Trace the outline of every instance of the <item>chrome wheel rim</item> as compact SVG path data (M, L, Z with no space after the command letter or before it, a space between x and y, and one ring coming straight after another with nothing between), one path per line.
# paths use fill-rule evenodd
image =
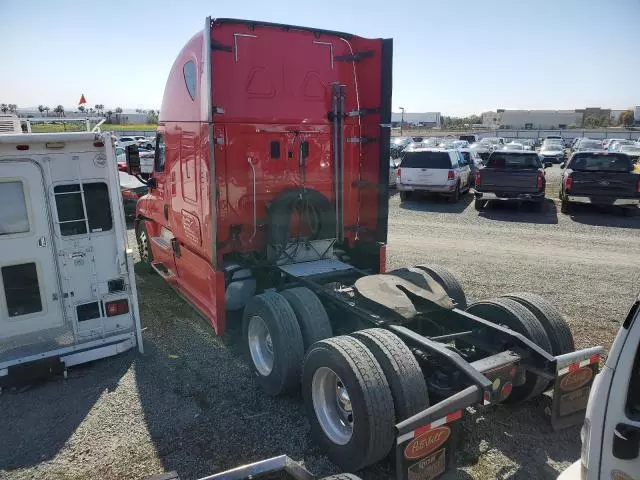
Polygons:
M344 445L349 442L353 434L353 410L348 390L338 375L328 367L321 367L313 374L312 385L312 400L316 417L326 436L335 444Z
M268 376L273 369L274 359L273 344L269 329L263 319L257 315L253 315L249 322L247 335L250 354L253 362L260 375L264 376Z

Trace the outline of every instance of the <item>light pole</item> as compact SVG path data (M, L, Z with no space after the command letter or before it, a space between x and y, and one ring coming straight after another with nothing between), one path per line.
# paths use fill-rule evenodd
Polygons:
M405 108L403 107L399 107L399 108L401 111L401 119L400 132L400 136L404 135L403 134L403 130L404 118Z

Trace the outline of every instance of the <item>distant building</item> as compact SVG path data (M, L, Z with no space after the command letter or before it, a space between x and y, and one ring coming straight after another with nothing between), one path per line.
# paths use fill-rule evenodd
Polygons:
M405 124L408 124L430 128L437 127L441 124L441 112L435 112L413 113L405 112L404 119ZM392 112L392 124L399 125L403 116L401 112Z
M581 126L584 115L578 111L570 110L511 110L499 109L494 112L485 112L481 114L483 126L490 128L519 129L563 129L572 126Z

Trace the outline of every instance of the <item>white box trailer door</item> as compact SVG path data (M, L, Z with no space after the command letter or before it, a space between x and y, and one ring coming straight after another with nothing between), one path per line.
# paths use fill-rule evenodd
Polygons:
M42 172L37 164L28 160L22 161L0 161L0 271L0 342L10 344L13 337L63 326L64 320L62 301L59 297L59 279L55 262L50 219Z

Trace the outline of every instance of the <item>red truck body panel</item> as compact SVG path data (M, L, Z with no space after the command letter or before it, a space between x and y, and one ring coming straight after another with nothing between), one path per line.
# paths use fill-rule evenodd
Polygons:
M332 83L344 84L346 113L367 110L366 114L345 116L343 125L344 203L344 246L364 251L363 258L375 251L374 271L380 266L380 246L386 242L388 157L391 87L391 40L366 39L342 33L231 19L213 19L189 41L177 57L167 82L159 120L158 137L164 139L164 171L158 167L158 153L154 173L156 187L138 202L138 219L144 218L151 238L163 238L176 244L171 250L163 240L150 242L155 262L162 262L169 272L165 278L208 318L219 335L225 330L224 261L229 255L263 251L267 243L267 209L276 196L285 190L301 187L315 189L335 204L334 149L332 142ZM302 147L309 148L301 170ZM193 62L195 80L187 64ZM189 91L190 80L196 91ZM253 193L255 177L255 213Z

